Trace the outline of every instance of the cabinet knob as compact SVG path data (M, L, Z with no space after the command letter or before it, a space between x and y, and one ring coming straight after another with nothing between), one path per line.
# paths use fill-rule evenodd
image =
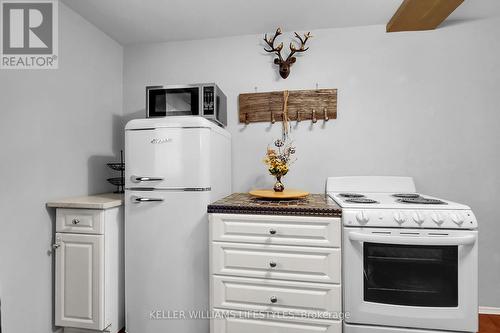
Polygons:
M271 229L270 228L269 233L272 235L276 234L276 230L275 229Z
M80 223L80 220L75 218L75 219L72 220L72 224L76 224L75 225Z
M269 264L269 266L273 268L277 266L277 263L273 261L272 260Z
M56 243L52 245L52 248L55 249L59 248L60 246L61 245Z
M278 299L277 298L276 296L271 296L270 300L272 304L273 303L276 303Z

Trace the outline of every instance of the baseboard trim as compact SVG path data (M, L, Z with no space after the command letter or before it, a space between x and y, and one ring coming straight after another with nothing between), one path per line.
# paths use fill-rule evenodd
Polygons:
M496 315L500 315L500 308L494 307L480 306L479 309L479 313L482 314Z

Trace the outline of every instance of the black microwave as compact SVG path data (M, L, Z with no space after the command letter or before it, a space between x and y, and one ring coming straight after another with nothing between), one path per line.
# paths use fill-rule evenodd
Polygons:
M146 87L146 114L147 118L154 117L177 116L184 116L188 115L197 116L202 116L224 127L227 125L227 98L220 88L215 84L207 84L174 85L158 86L150 86Z

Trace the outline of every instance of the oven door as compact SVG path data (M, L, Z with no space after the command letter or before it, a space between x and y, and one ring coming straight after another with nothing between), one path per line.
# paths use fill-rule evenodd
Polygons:
M348 323L414 328L422 328L473 332L477 332L477 231L448 230L398 229L366 228L344 228L344 305Z

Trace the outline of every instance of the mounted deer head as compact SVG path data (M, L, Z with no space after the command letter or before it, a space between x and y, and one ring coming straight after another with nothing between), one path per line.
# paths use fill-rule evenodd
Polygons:
M279 70L280 76L284 79L286 79L290 73L290 68L292 64L296 62L296 57L293 55L298 52L304 52L310 48L305 46L308 40L311 36L310 32L306 33L302 38L296 31L295 36L299 39L301 44L298 48L291 41L290 46L290 53L285 61L280 53L283 48L283 42L276 46L274 46L275 41L278 36L282 34L281 28L278 28L272 38L268 38L267 34L265 34L264 40L271 49L264 48L265 52L274 53L279 57L274 59L275 64L279 65Z

